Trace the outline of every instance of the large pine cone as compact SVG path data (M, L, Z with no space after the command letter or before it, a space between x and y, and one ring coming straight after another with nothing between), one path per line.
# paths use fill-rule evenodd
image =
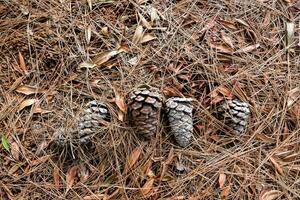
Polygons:
M130 93L128 102L129 110L130 120L135 129L138 134L148 139L155 135L158 129L160 121L160 116L162 104L163 97L162 96L157 88L149 87L142 87L135 90Z
M105 122L110 121L110 114L105 104L94 100L86 104L85 109L80 113L79 118L75 119L75 127L68 127L70 128L65 127L58 129L54 135L57 142L62 145L69 143L76 144L83 144L91 141L92 137L98 133L103 129Z
M218 107L217 112L218 110L218 115L221 115L222 120L224 120L225 124L233 129L237 134L241 134L245 132L246 130L250 113L249 104L248 104L237 99L233 99L235 100L228 100L224 102L219 106Z
M192 103L192 99L188 98L172 97L167 100L166 103L167 116L172 135L174 135L176 141L180 146L185 147L191 142L193 135L193 127L192 112L193 108Z

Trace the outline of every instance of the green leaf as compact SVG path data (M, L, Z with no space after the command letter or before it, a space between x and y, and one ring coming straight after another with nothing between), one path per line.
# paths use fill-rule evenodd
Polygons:
M1 138L1 143L4 149L8 151L9 151L10 147L8 140L3 134Z

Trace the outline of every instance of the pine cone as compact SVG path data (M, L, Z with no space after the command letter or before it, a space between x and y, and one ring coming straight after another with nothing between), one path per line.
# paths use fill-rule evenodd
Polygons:
M99 132L102 127L103 129L103 122L105 121L109 121L110 119L110 115L106 106L102 103L95 100L93 100L86 105L86 109L81 113L78 123L77 127L78 133L78 137L79 143L85 143L89 141L93 136Z
M89 142L93 136L100 132L103 127L105 121L110 121L110 115L108 110L106 106L102 103L95 100L92 101L86 104L85 109L84 111L80 113L79 118L75 119L75 127L68 127L59 128L54 134L55 139L58 143L62 145L66 144L70 142L72 143L81 144Z
M175 138L175 139L180 146L185 147L191 142L193 134L193 127L192 112L193 108L192 103L192 99L188 98L172 97L167 100L166 103L167 116L172 135L173 134Z
M155 135L158 129L158 126L160 122L160 114L162 105L162 101L163 97L162 96L157 88L148 87L142 87L134 91L129 94L129 99L128 103L129 107L130 120L135 129L138 134L148 139Z
M228 100L221 104L218 108L218 113L224 121L226 125L227 125L233 129L237 134L241 134L245 132L247 127L248 120L250 113L249 104L248 104L237 99L233 99L235 100Z

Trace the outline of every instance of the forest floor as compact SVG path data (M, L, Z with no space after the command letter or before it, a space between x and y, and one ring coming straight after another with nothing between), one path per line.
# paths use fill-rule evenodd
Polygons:
M300 85L300 3L296 0L250 0L246 1L210 0L206 1L182 0L159 0L155 1L139 0L42 0L0 0L0 133L1 137L0 156L0 199L82 199L86 200L97 199L251 199L271 200L276 199L300 199L300 194ZM191 145L185 148L179 147L162 127L155 140L145 141L139 138L127 121L126 108L126 95L133 89L145 84L157 87L166 97L181 96L194 98L194 137ZM112 120L105 134L95 138L90 146L78 146L74 149L57 147L53 139L53 133L60 127L69 125L85 103L92 99L100 100L108 104L112 114ZM252 112L245 135L235 135L231 133L219 134L224 127L213 115L214 106L226 99L236 98L249 103Z

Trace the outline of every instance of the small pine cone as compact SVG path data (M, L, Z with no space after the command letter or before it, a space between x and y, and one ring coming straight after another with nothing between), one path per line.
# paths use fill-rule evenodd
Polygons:
M233 99L235 100L228 100L224 102L219 106L217 110L219 115L221 115L221 118L224 120L225 124L232 128L237 134L241 134L245 132L247 127L248 120L250 113L249 104L248 104L237 99Z
M193 108L192 103L192 99L188 98L172 97L167 100L166 103L167 116L172 135L173 134L175 138L175 139L180 146L185 147L191 142L193 134L193 127L192 112Z
M162 101L163 97L157 88L148 87L142 87L135 90L130 93L128 102L129 108L130 120L135 129L138 134L148 139L155 135L158 129L158 126L160 122L160 114L162 105Z
M60 128L54 133L54 137L57 143L61 145L68 144L70 141L70 143L83 144L89 142L93 136L99 132L100 132L103 127L104 122L110 120L110 114L106 106L102 103L95 100L93 100L86 104L85 109L80 113L79 118L76 119L76 125L75 127L65 128L67 127Z
M79 143L85 143L91 140L92 137L100 131L103 126L103 122L111 120L110 119L110 115L108 110L106 106L102 103L95 100L91 101L91 102L87 103L85 110L80 114L80 118L79 118L77 127L78 133L78 138Z

